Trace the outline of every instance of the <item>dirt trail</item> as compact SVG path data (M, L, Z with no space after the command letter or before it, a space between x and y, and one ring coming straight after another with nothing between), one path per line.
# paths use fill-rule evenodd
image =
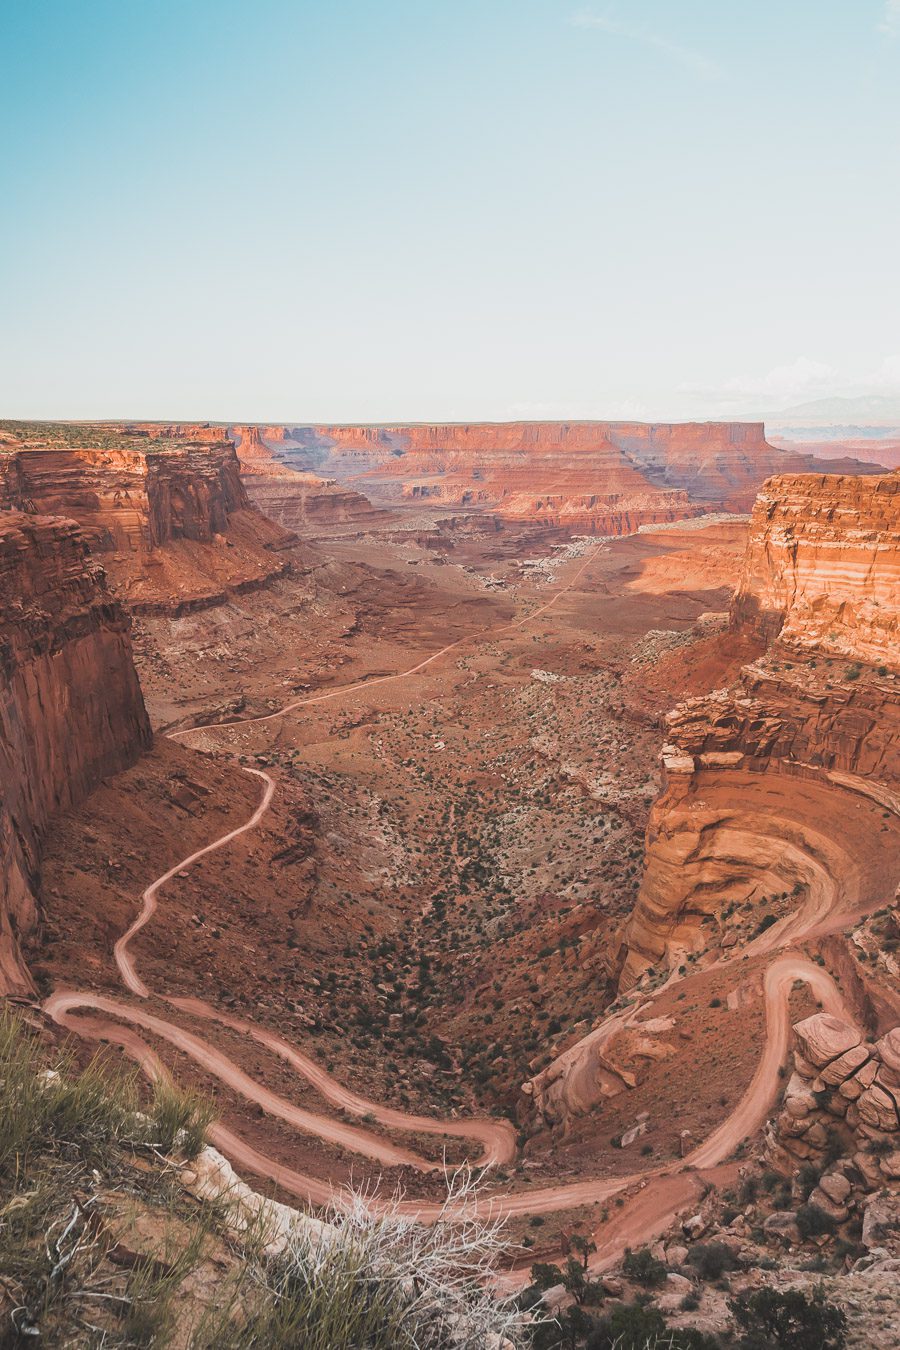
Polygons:
M787 1054L790 1028L788 998L794 980L804 980L827 1009L851 1021L853 1017L830 975L797 953L774 958L765 975L766 1041L754 1077L734 1111L701 1145L680 1162L638 1173L496 1195L483 1203L494 1213L508 1216L547 1213L603 1201L635 1185L645 1189L598 1234L598 1249L591 1266L602 1269L617 1257L625 1245L637 1245L664 1229L675 1215L697 1198L697 1170L715 1168L763 1123L777 1094L780 1068ZM433 1170L435 1163L358 1127L298 1107L250 1078L233 1060L203 1039L147 1011L89 991L55 991L43 1005L49 1017L80 1035L119 1044L151 1080L170 1077L160 1059L132 1027L138 1027L171 1044L246 1099L296 1128L388 1165L406 1165L421 1171ZM408 1114L376 1103L342 1086L315 1061L272 1032L226 1014L199 999L158 996L175 1009L242 1032L284 1059L332 1104L359 1116L369 1115L388 1128L468 1138L483 1144L482 1164L506 1163L515 1157L515 1133L509 1121L486 1119L438 1119ZM143 999L152 993L137 973L129 945L156 912L159 891L173 876L257 826L268 811L276 787L271 777L260 769L244 768L265 783L261 802L248 820L177 863L145 889L139 914L115 945L115 959L127 990ZM332 1184L296 1171L260 1153L228 1128L218 1123L210 1129L210 1139L237 1165L272 1181L302 1201L320 1205L335 1197ZM454 641L406 670L293 701L265 716L193 727L168 733L173 738L269 722L294 710L413 676L466 643L486 636L481 632ZM577 582L600 551L594 548L567 583L536 611L489 631L491 636L525 625L549 610ZM439 1203L407 1200L403 1210L426 1221L438 1216ZM91 1010L106 1017L73 1017L75 1009ZM795 942L805 935L795 927L790 936ZM605 1024L592 1035L603 1037ZM811 926L822 915L809 915Z

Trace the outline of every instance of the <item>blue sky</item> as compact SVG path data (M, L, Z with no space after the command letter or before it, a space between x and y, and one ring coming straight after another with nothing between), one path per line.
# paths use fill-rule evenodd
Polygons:
M900 391L900 0L622 0L585 5L545 0L0 0L0 416L352 420L717 416L771 409L826 394Z

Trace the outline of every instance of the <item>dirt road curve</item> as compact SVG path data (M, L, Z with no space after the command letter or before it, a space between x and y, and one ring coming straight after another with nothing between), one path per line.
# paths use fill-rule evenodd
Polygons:
M591 1266L599 1270L612 1263L626 1246L644 1242L663 1230L680 1210L696 1201L704 1169L716 1169L732 1154L739 1143L760 1127L774 1102L789 1041L788 995L795 979L806 982L825 1008L848 1020L854 1020L831 977L807 958L789 953L774 958L765 975L766 1037L762 1056L750 1085L731 1115L687 1157L673 1164L624 1177L597 1179L497 1195L486 1202L495 1214L513 1215L546 1213L605 1201L618 1192L635 1187L644 1188L597 1235L598 1249ZM151 1080L169 1077L167 1069L134 1027L168 1043L248 1101L298 1129L389 1166L404 1165L426 1173L435 1163L366 1129L298 1107L256 1081L210 1042L138 1007L88 991L56 991L44 1003L45 1012L59 1024L84 1037L119 1044ZM227 1014L196 998L169 998L162 993L155 995L182 1013L239 1031L282 1058L331 1104L390 1129L474 1139L482 1145L481 1163L488 1165L511 1161L515 1155L515 1132L509 1121L485 1119L437 1119L408 1114L372 1101L344 1087L311 1058L269 1030ZM114 954L125 987L140 998L147 999L152 992L137 973L129 945L155 913L161 888L175 875L254 828L266 816L276 788L271 776L259 769L244 768L265 784L261 801L249 819L174 865L144 890L139 915L115 945ZM502 627L458 639L407 670L294 701L266 716L199 726L169 733L174 738L267 722L293 711L385 683L409 678L471 640L522 626L546 612L579 580L599 550L595 548L564 586L535 611ZM227 1127L216 1124L209 1137L235 1164L272 1181L302 1201L320 1205L334 1197L332 1184L298 1172L257 1151ZM426 1221L435 1218L440 1207L433 1202L407 1200L402 1208ZM789 935L795 942L805 935L795 928ZM104 1016L76 1016L77 1009Z

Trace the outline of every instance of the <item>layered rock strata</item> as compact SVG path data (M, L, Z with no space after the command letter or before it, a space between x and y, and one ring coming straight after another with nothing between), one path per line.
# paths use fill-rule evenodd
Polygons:
M128 621L120 605L108 594L104 572L91 558L87 537L72 520L0 511L0 994L25 991L30 983L19 952L18 936L32 927L36 919L35 890L42 835L53 813L76 804L107 776L131 764L150 741L150 730L132 657Z
M892 897L900 879L900 857L895 836L900 810L900 602L900 477L893 475L867 479L815 475L768 481L753 514L743 574L731 613L732 633L773 642L767 653L745 666L733 687L679 705L667 718L663 792L651 812L641 893L624 935L621 981L628 986L651 964L680 962L688 952L729 940L735 912L767 903L768 943L815 920L822 932Z
M361 493L339 483L335 479L292 468L281 456L291 443L283 428L248 426L234 426L228 430L236 443L244 486L249 498L269 519L298 534L317 537L335 527L349 527L361 530L375 527L390 520L389 512L377 508Z
M287 563L276 552L291 541L284 530L266 519L251 503L241 480L240 466L232 444L223 439L193 442L167 439L161 434L174 428L158 428L159 436L108 435L106 445L68 444L15 444L8 441L0 448L0 508L71 516L86 530L93 552L102 555L112 582L131 609L148 611L221 598L228 590L261 584L284 571Z
M896 661L900 645L900 473L875 477L790 476L773 479L764 486L753 509L748 546L732 613L735 626L753 632L766 641L774 638L827 654L840 654L875 664Z
M768 445L762 423L647 424L622 422L520 423L383 426L306 426L285 428L283 456L297 467L349 480L377 496L393 499L431 499L451 504L499 509L505 516L614 533L630 532L637 524L664 522L696 513L698 503L747 511L764 479L774 473L808 468L812 460ZM845 461L849 469L861 471L863 466Z

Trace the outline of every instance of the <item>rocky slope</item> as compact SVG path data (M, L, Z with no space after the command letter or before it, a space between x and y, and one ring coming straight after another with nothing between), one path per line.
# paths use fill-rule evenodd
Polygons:
M712 503L734 510L748 510L759 486L771 473L805 469L811 461L774 448L766 442L762 423L714 423L656 424L601 422L555 423L520 423L386 426L313 426L285 428L284 456L297 467L328 474L363 485L366 491L386 499L430 498L456 505L483 506L500 510L505 516L614 534L628 532L638 524L660 522L696 514L698 503ZM855 460L845 466L851 471L862 471Z
M34 895L42 835L52 815L85 797L103 778L131 764L150 740L150 731L132 658L127 618L108 593L104 573L91 559L86 535L71 520L0 511L0 994L28 989L29 980L19 954L18 935L28 931L37 918Z
M889 901L900 879L900 864L883 820L900 814L900 625L898 621L900 518L900 476L865 479L815 475L769 480L754 510L743 572L732 610L732 634L771 642L768 652L745 666L733 687L682 703L667 718L663 793L651 812L645 870L638 903L625 933L621 979L626 986L661 958L671 965L702 945L735 942L742 910L764 903L773 935L790 925L777 906L790 897L791 908L821 914L824 932L874 901Z
M230 441L214 438L213 429L188 429L196 441L168 435L183 429L155 427L156 434L117 428L4 424L0 453L0 507L71 516L87 531L93 552L101 554L114 588L134 611L168 610L218 599L232 589L262 584L285 569L285 560L276 552L290 542L290 536L253 507L241 482L239 462Z

